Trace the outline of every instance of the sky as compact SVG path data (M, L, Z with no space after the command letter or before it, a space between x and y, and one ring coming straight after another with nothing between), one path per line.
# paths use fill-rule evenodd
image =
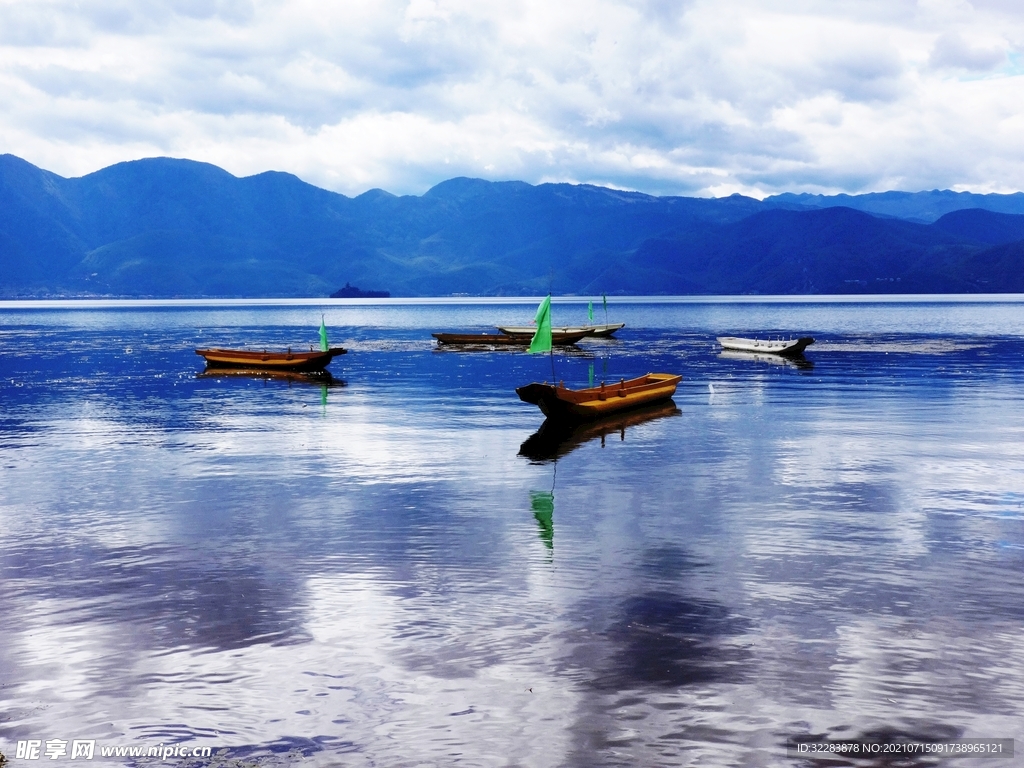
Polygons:
M1024 191L1024 2L1009 0L515 0L493 4L470 0L77 0L0 0L0 153L11 153L63 176L79 176L121 161L164 155L210 162L240 177L274 169L350 196L378 187L396 194L419 194L450 177L591 183L663 195L720 196L739 193L760 197L781 192L853 193L892 190Z

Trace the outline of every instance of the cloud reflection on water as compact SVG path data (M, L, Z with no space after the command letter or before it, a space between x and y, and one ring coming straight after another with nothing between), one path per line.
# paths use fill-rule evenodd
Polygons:
M532 765L666 764L697 759L771 764L787 734L942 731L1020 738L1024 660L1013 646L1024 623L1024 515L1020 511L1023 371L967 343L933 354L820 353L812 372L719 359L712 345L683 344L670 331L621 344L607 363L686 372L673 416L625 426L602 445L597 437L559 445L537 465L517 453L542 421L539 412L516 401L510 386L534 375L537 361L524 355L443 355L403 348L346 356L346 387L328 392L276 382L197 380L190 352L116 356L134 331L115 324L95 337L57 330L88 344L88 361L13 359L22 387L3 386L0 594L3 738L48 737L47 727L89 739L115 734L246 746L256 756L304 749L315 765L349 759L396 763L409 758ZM539 528L529 492L554 487L550 541ZM569 373L586 377L588 360L566 362ZM1019 354L1020 341L1002 339L996 348Z

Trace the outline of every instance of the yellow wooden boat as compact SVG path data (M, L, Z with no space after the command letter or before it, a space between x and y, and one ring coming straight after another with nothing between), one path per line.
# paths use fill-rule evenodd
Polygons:
M650 373L643 376L610 384L602 382L600 386L578 390L567 389L562 382L557 386L541 383L534 383L515 389L522 401L538 405L544 414L550 418L581 421L595 419L616 412L648 405L670 399L673 395L683 376L664 373Z
M211 368L222 368L255 369L285 371L302 371L306 372L324 370L335 356L346 354L347 350L337 346L326 351L312 350L308 352L293 352L290 348L285 352L276 352L222 349L196 349L195 352L206 360L207 366Z

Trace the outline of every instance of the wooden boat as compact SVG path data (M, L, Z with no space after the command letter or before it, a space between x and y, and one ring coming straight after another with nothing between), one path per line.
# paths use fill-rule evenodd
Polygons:
M683 376L663 373L650 373L644 376L607 385L604 381L600 386L578 390L570 390L561 383L557 386L541 383L534 383L515 389L522 401L538 405L543 413L550 418L580 421L594 419L616 412L648 405L670 399L674 393Z
M491 334L486 333L476 334L433 333L439 344L454 345L513 345L524 346L529 344L533 335L532 330L529 335ZM566 333L557 333L552 331L552 345L571 345L589 335L590 331L578 331Z
M590 331L590 336L597 337L610 337L617 331L625 327L625 322L615 324L590 324L579 326L552 327L552 332L568 333L579 331ZM537 328L530 326L497 326L498 330L508 335L527 335L532 336Z
M796 339L789 339L765 340L735 337L718 337L717 341L722 345L723 349L764 354L773 354L785 356L790 356L802 354L805 348L814 343L813 337L803 337Z
M228 368L273 370L282 371L317 371L325 369L334 357L348 353L344 348L337 347L324 351L294 352L290 349L285 352L278 352L220 349L196 349L195 352L206 360L207 366L211 368Z
M661 418L678 416L682 413L673 401L669 400L599 418L592 421L577 423L556 419L546 419L537 431L522 443L518 454L534 462L553 461L566 455L588 441L599 439L603 448L607 435L618 434L620 440L624 440L626 429Z

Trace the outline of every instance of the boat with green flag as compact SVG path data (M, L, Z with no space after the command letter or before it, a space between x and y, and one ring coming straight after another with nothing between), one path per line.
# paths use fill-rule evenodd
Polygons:
M440 345L502 345L507 346L528 345L528 353L551 352L553 346L571 345L591 334L591 331L577 329L553 330L551 326L550 313L551 298L549 294L541 303L535 316L535 326L526 328L524 333L473 334L432 333Z
M262 350L208 348L195 350L195 353L203 357L209 368L229 368L251 370L302 372L324 371L334 357L348 353L346 349L338 347L331 348L328 343L326 327L323 319L319 330L320 350L314 350L311 345L309 352L295 352L290 348L283 352Z
M237 368L241 369L306 372L324 370L336 356L347 354L347 349L337 347L323 351L295 352L290 348L285 351L263 351L231 349L195 349L196 353L204 358L209 368Z
M552 327L552 334L566 334L580 332L585 332L586 336L595 337L610 337L617 331L625 327L625 323L600 324L590 324L578 326L566 326ZM495 327L504 334L515 336L531 336L537 331L534 326L501 325Z
M523 334L518 335L483 333L478 334L464 333L431 333L439 345L500 346L528 346L535 331L531 330L529 335ZM564 333L560 332L552 334L551 343L556 346L566 346L571 345L590 335L589 331L571 331Z
M537 405L548 418L570 421L584 421L598 418L621 411L670 400L683 376L666 373L649 373L643 376L628 380L623 379L609 387L602 381L600 386L576 390L567 389L562 381L557 385L535 382L515 389L521 400ZM551 298L550 293L539 305L535 318L536 329L528 349L530 353L552 352L552 331L550 313ZM554 360L552 356L552 378L555 378Z
M673 396L683 376L669 373L650 373L643 376L610 384L603 382L597 387L574 390L565 387L564 382L557 385L536 382L515 389L520 399L527 403L536 404L547 417L572 421L583 421L595 419L617 412L650 405L668 400Z
M591 337L610 337L617 331L625 327L625 323L607 323L602 324L594 323L593 303L592 301L588 303L588 322L582 325L572 326L563 326L551 327L552 334L566 334L584 331ZM532 337L538 329L536 324L532 326L510 325L499 325L495 327L506 335ZM605 316L607 322L607 301L604 297ZM548 315L550 315L550 295L548 299Z

